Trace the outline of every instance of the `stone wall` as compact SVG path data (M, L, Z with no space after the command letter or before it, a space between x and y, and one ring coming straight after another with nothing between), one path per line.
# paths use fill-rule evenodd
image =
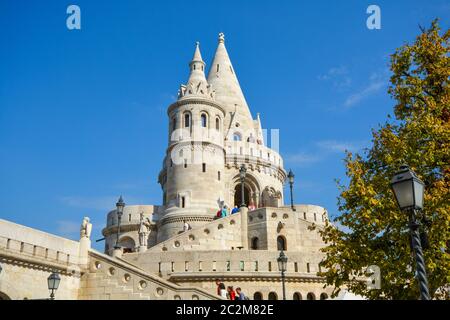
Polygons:
M3 269L0 275L0 294L3 298L16 299L49 299L49 292L47 282L48 276L54 271L59 273L61 277L60 286L56 293L56 299L76 299L78 294L80 275L79 243L74 241L56 236L24 226L0 219L0 263Z

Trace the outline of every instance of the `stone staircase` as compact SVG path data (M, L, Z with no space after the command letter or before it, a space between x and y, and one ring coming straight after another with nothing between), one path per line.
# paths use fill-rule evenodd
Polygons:
M241 247L242 245L241 232L241 213L236 213L226 217L214 220L200 227L195 228L172 237L148 249L148 251L158 252L165 251L179 251L212 250L229 250Z
M207 292L199 288L180 286L145 271L121 259L113 258L93 250L89 251L89 264L87 269L81 277L79 294L78 299L87 300L190 300L215 300L220 298Z

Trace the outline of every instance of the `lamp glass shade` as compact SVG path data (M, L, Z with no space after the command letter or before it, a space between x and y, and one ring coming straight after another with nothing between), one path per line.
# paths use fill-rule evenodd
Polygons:
M293 184L294 183L294 179L295 175L293 174L292 170L289 170L288 177L287 175L290 184Z
M402 166L397 174L393 178L391 182L391 186L398 204L401 210L410 209L423 209L423 203L424 183L419 179L415 173L406 166Z
M125 205L125 202L124 204L123 200L121 196L116 204L117 213L120 215L123 213L123 209Z
M399 206L401 210L408 208L410 208L414 206L414 193L412 180L406 180L404 181L398 182L392 185L393 190Z
M282 250L280 253L280 255L277 259L279 271L284 272L286 271L287 267L287 262L288 258L287 257Z
M59 286L61 278L60 278L59 274L54 272L49 276L47 280L48 282L48 289L51 290L57 290Z
M414 179L413 183L414 185L414 196L415 202L414 204L416 208L421 209L423 208L423 203L424 187L423 183Z

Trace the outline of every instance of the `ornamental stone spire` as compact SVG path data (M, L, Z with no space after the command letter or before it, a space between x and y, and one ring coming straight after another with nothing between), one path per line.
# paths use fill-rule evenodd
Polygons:
M205 75L205 63L202 58L200 50L200 43L196 41L196 46L194 54L192 59L189 65L190 69L190 73L189 78L186 85L181 85L179 92L179 100L185 97L194 96L208 98L213 98L213 94L207 81Z

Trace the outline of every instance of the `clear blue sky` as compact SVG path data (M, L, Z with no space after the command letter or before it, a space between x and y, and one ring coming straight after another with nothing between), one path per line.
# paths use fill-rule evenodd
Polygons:
M450 2L442 0L414 1L243 1L158 1L8 1L2 0L0 7L0 217L43 230L76 239L82 216L90 216L94 225L94 238L98 238L105 223L105 215L122 193L128 204L161 204L161 192L157 179L167 143L166 108L175 98L179 84L187 81L188 63L193 53L195 41L200 41L203 57L207 64L211 63L219 32L225 32L227 47L253 115L260 111L263 126L268 129L280 129L280 150L285 159L285 168L292 168L296 175L295 202L326 206L332 215L338 214L336 206L337 189L334 179L345 178L343 165L344 149L356 151L371 144L371 129L384 122L393 105L386 92L389 55L406 41L412 41L419 32L418 24L428 26L434 17L440 17L442 28L449 28ZM381 6L382 30L366 29L366 9L371 3ZM81 7L81 30L69 31L66 27L66 8L71 3Z

